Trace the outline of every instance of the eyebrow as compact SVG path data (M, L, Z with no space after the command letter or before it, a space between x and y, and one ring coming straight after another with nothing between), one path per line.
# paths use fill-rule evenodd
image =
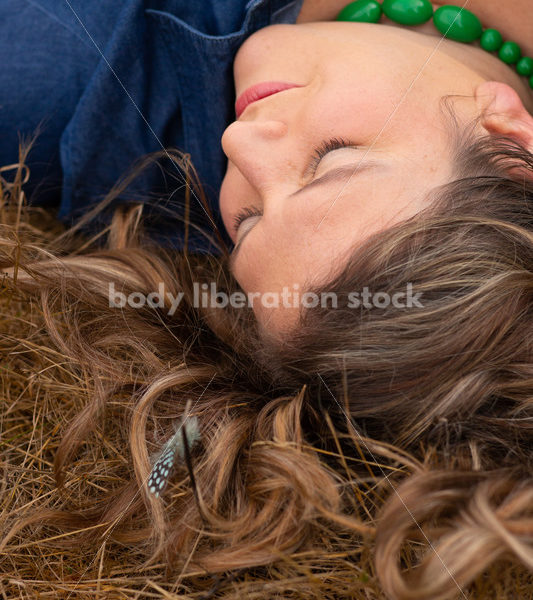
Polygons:
M361 161L355 165L345 165L331 170L321 177L311 182L287 197L291 199L311 189L317 188L329 183L337 182L339 183L348 179L362 172L377 168L387 169L391 166L383 160L372 160ZM245 234L236 245L230 255L229 264L230 270L233 270L234 263L243 241L253 228L252 226Z
M331 170L321 177L311 182L287 197L289 198L293 198L303 193L304 191L321 186L327 183L340 182L365 171L377 168L375 167L387 168L389 165L382 160L364 160L354 166L353 164L349 165L348 164Z

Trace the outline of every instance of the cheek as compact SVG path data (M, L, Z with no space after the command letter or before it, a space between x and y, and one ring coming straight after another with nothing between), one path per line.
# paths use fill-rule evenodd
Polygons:
M379 141L384 141L391 126L391 115L399 103L404 87L396 78L387 76L380 77L368 68L350 64L353 59L335 66L328 75L320 94L312 108L312 121L322 132L352 138L354 142L369 146L375 142L379 133ZM379 64L374 66L379 70Z
M234 230L234 217L244 204L243 191L243 182L236 169L229 162L227 172L222 182L219 194L219 206L224 225L233 242L237 242Z
M230 191L231 186L226 175L222 183L219 195L219 206L222 217L226 229L231 236L231 233L229 221L229 213L231 209L231 202L230 198L231 190Z

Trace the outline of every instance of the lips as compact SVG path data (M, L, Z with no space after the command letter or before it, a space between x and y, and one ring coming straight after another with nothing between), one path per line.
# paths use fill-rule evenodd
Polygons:
M302 87L298 84L285 82L263 82L246 89L237 99L235 106L235 111L237 119L238 119L248 105L258 100L288 89L295 87Z

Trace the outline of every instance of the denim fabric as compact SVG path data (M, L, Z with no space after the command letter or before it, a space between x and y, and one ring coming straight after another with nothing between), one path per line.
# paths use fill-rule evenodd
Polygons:
M204 188L216 225L227 243L232 244L225 232L218 207L218 194L227 163L219 141L226 126L235 119L232 62L239 47L250 34L270 24L294 23L304 0L28 0L1 0L0 5L0 45L3 65L0 71L0 165L16 162L19 135L30 136L38 127L39 135L28 161L34 186L29 189L31 204L58 206L58 217L68 224L95 204L141 156L171 146L188 152ZM166 174L153 166L121 195L117 202L144 201L149 233L163 246L180 248L184 240L181 222L168 218L165 207L178 207L183 214L184 187L182 174L168 161ZM199 252L217 252L205 237L192 230L188 249ZM193 199L191 218L198 227L212 231L212 225L200 205ZM111 216L107 211L92 227L101 227Z

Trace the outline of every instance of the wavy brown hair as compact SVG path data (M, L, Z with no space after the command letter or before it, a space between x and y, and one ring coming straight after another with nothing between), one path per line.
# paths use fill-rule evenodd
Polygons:
M95 553L104 543L128 550L131 562L139 568L164 563L168 581L187 581L188 593L203 591L203 597L261 597L439 599L461 597L515 597L530 590L533 567L533 208L533 155L509 138L475 137L472 130L458 137L455 180L433 191L428 209L365 240L333 273L328 283L312 291L335 291L339 302L337 309L307 309L299 325L281 344L259 332L251 309L194 307L193 283L212 282L229 293L239 289L228 269L228 257L198 256L156 247L143 233L142 206L119 207L99 246L78 236L79 228L62 233L43 228L40 210L22 206L22 171L4 188L0 264L7 274L3 290L24 319L5 320L1 353L13 376L1 379L6 402L17 374L51 406L50 439L61 436L50 458L59 495L37 507L28 494L2 516L2 552L15 551L25 535L45 532L54 551L74 546ZM201 439L192 449L189 464L181 464L162 500L147 493L146 481L155 455L171 435L188 399L200 423ZM365 287L389 293L403 292L409 282L422 296L423 307L348 308L348 293ZM184 298L174 315L165 307L109 307L109 285L125 293L157 291L160 282L174 295L183 291ZM36 346L40 357L52 357L42 371L20 357ZM105 200L106 206L124 190L126 179ZM10 455L4 464L16 472L17 458ZM205 575L227 574L214 585ZM172 156L183 167L185 159L176 152Z

